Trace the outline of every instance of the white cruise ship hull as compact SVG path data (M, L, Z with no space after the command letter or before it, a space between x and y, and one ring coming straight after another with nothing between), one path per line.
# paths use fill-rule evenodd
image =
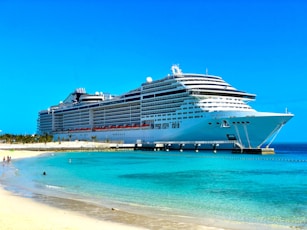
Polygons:
M254 112L251 113L247 112L237 113L239 112L216 112L214 113L207 113L205 118L197 119L190 119L186 121L182 121L179 128L157 129L152 129L148 127L124 128L117 128L100 131L91 131L65 132L55 134L55 139L61 139L80 140L115 141L123 143L135 144L140 142L145 143L161 142L166 143L170 142L197 143L206 142L206 141L214 143L214 141L219 142L232 140L238 144L238 147L249 148L258 148L273 138L286 122L294 116L291 114L268 113ZM220 144L219 149L234 147L226 144ZM226 125L222 122L227 121Z

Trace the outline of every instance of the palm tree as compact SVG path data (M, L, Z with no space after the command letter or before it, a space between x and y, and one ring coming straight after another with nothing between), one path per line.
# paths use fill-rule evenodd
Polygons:
M91 136L92 141L95 142L96 142L97 138L97 136Z

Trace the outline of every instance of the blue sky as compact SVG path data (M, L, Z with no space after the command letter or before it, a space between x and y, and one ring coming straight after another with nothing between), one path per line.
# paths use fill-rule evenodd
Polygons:
M206 73L206 69L212 74L221 76L232 85L241 90L257 94L257 100L251 104L256 110L262 111L283 112L287 109L296 115L283 129L276 141L307 141L306 123L307 105L306 87L307 79L307 1L299 0L257 0L253 1L233 0L154 0L143 1L135 0L126 1L122 0L107 1L81 0L19 0L0 0L0 93L1 97L0 130L5 133L31 134L36 132L36 123L38 112L65 99L68 94L78 87L84 87L90 94L99 91L120 94L137 87L144 82L147 76L158 79L167 75L172 64L179 64L184 72Z

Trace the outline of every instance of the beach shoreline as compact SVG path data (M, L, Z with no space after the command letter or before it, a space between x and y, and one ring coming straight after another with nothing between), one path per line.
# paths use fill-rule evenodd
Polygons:
M74 229L78 230L85 229L114 229L123 230L142 229L141 227L131 226L124 224L95 219L78 212L58 208L38 202L32 199L18 196L11 192L6 190L1 183L0 185L0 195L1 199L0 212L0 223L1 229L12 229L16 230L27 229ZM0 144L0 154L1 160L5 158L10 157L12 161L23 158L36 157L42 154L52 153L52 148L48 151L34 151L24 150L28 146L31 148L35 147L35 144L24 145L12 144L14 145L6 144ZM8 162L2 162L0 167L5 167ZM52 143L48 146L55 146ZM37 148L42 147L37 144Z

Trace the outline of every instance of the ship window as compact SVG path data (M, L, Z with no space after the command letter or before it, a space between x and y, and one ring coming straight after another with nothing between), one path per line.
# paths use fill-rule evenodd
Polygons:
M227 134L228 141L229 140L237 140L235 135L231 134Z
M169 128L169 124L167 123L163 123L162 128L165 129Z
M227 121L225 120L223 120L222 127L230 127Z

